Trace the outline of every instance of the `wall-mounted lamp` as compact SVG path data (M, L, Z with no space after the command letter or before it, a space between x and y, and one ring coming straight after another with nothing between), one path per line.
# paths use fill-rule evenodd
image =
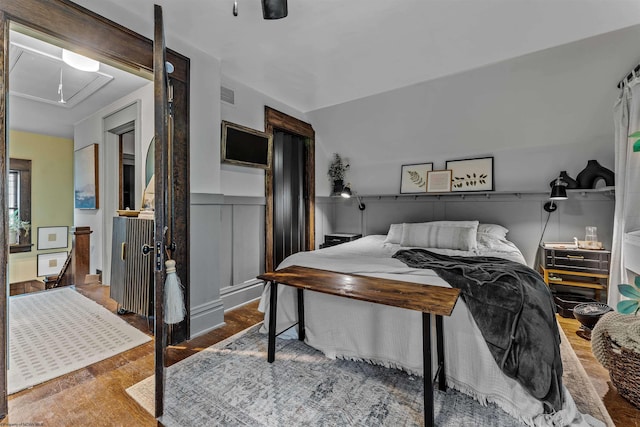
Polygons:
M354 194L358 202L358 207L361 211L365 210L365 204L362 203L360 197L351 190L350 185L351 184L347 184L343 189L340 195L344 198L351 198Z
M566 186L563 183L562 178L558 177L554 185L553 185L549 199L551 201L544 203L544 210L550 213L557 210L557 205L553 202L559 200L564 200L568 199L566 190Z

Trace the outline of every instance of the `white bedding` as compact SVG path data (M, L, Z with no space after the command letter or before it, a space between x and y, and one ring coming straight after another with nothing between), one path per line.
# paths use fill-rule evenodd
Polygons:
M422 327L421 316L419 312L311 292L305 292L305 309L306 343L320 350L329 357L361 360L402 369L415 374L422 375ZM444 317L446 372L448 386L470 395L482 402L493 402L515 417L532 426L589 425L594 419L579 414L570 395L565 388L565 407L554 414L543 414L542 404L534 398L516 381L504 375L494 360L480 332L463 301L459 299L451 317ZM386 235L370 235L349 243L315 251L297 253L284 260L278 268L297 265L440 286L450 286L430 270L411 268L390 256L401 248L399 244L384 243ZM429 249L446 255L480 255L501 257L524 263L524 257L514 244L504 239L490 239L490 241L479 241L477 249L470 251ZM297 322L295 289L281 285L278 292L277 331L282 331ZM260 302L260 310L265 312L265 326L268 322L269 286L266 286Z

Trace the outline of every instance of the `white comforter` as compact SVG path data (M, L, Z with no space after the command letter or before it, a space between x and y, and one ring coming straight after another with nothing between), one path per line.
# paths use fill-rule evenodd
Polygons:
M305 298L306 343L322 351L326 356L367 361L401 369L422 375L422 332L421 313L413 311L307 291ZM448 385L475 398L481 402L494 402L513 416L532 426L589 425L577 410L569 393L565 390L565 407L556 414L543 414L542 404L534 398L516 381L504 375L494 360L464 302L460 298L451 316L444 319L446 371ZM411 268L391 257L401 246L384 242L385 236L372 235L344 244L316 251L297 253L284 260L278 268L297 265L440 286L450 286L430 270ZM283 331L297 321L295 289L280 285L278 299L277 331ZM490 248L482 245L475 252L429 249L436 252L452 255L477 255L496 256L524 263L522 255L514 245L506 240ZM269 287L265 286L259 309L265 313L265 326L268 322Z

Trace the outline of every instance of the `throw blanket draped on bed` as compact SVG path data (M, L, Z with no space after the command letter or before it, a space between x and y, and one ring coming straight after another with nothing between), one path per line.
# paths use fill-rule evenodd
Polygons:
M465 257L440 255L423 249L399 250L393 257L414 268L432 269L451 286L462 290L461 295L487 343L491 353L503 372L520 383L536 398L544 403L546 411L553 412L562 408L563 402L561 380L563 373L559 348L560 338L555 317L554 303L548 288L538 273L527 266L500 258L479 256Z

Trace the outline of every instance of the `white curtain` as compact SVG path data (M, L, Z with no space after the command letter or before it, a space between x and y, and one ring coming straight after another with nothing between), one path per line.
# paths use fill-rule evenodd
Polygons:
M629 283L629 273L624 266L625 256L623 248L624 234L631 231L640 230L640 152L633 152L633 144L639 138L629 138L629 135L640 130L640 78L636 77L622 88L620 97L614 107L615 139L615 206L610 283L608 294L608 304L615 308L620 298L617 285L623 283Z

